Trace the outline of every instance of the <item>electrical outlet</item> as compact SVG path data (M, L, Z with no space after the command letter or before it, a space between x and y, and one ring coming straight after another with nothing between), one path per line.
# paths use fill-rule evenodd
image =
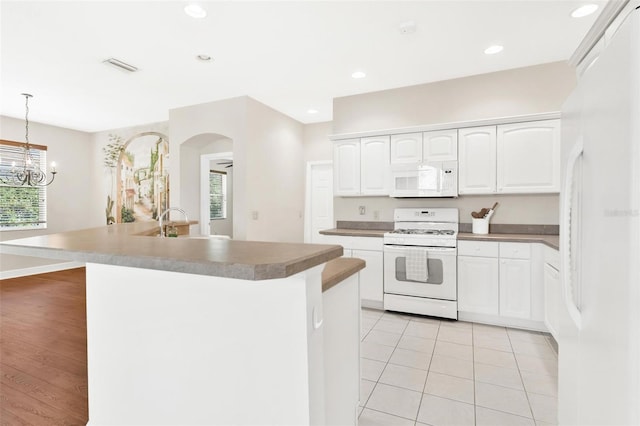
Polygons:
M361 215L365 215L366 213L366 207L364 206L359 206L359 214Z
M254 220L258 220L259 216L259 215L258 211L252 211L252 219Z
M379 220L380 218L380 212L376 210L376 211L373 212L373 219L375 220Z

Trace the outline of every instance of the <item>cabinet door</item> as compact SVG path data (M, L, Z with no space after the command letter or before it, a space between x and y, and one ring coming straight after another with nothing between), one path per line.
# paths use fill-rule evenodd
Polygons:
M560 120L545 120L536 122L501 125L497 126L497 189L499 193L556 193L560 191Z
M518 259L500 259L499 282L500 304L500 316L529 319L531 315L531 283L530 260Z
M360 195L360 141L356 139L341 141L334 143L334 194L337 196L347 196Z
M423 161L458 161L458 133L456 129L452 130L436 131L423 133Z
M360 143L360 172L361 176L360 181L361 195L389 195L389 179L390 157L390 136L384 136L382 137L361 138Z
M559 271L549 264L545 262L544 269L544 321L547 328L556 340L558 340L558 311L562 297L560 287Z
M417 163L422 161L423 157L423 138L422 133L413 133L409 134L391 135L390 158L390 163L393 164Z
M383 301L383 253L380 251L356 250L352 250L351 257L363 259L366 263L366 267L360 271L360 296L362 300L372 301L382 303Z
M468 128L458 130L459 142L459 194L491 194L496 192L496 126L484 126L486 127Z
M499 311L499 288L498 259L481 257L458 256L458 307L459 311L487 314L498 315Z

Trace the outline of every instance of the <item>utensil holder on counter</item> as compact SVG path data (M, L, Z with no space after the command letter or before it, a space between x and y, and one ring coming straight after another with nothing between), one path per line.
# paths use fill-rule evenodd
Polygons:
M475 234L488 234L489 232L489 218L472 218L472 233Z

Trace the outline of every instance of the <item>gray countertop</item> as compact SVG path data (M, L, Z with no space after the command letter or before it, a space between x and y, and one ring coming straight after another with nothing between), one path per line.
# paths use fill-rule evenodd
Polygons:
M559 249L559 235L535 234L497 233L484 234L462 233L458 233L458 240L462 240L508 242L541 243L555 249ZM348 236L355 237L383 237L384 233L389 231L381 230L367 230L338 228L319 231L321 234L326 235Z
M160 270L251 280L262 280L287 277L343 255L342 246L328 245L245 241L211 238L161 238L153 236L143 236L159 226L154 221L140 223L120 224L0 242L0 252L12 254Z

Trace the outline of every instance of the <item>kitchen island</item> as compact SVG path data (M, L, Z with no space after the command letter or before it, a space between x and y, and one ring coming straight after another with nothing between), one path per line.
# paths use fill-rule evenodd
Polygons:
M326 363L325 348L332 339L323 326L328 314L341 317L351 325L357 350L359 302L356 274L332 287L328 294L344 286L351 301L337 308L324 302L321 275L326 263L343 255L341 246L239 241L222 239L160 238L146 235L156 224L152 223L124 224L2 242L0 248L2 253L72 260L86 262L89 414L89 424L324 424L331 397L325 390ZM352 425L355 420L357 393L352 398ZM350 265L352 273L362 266Z

